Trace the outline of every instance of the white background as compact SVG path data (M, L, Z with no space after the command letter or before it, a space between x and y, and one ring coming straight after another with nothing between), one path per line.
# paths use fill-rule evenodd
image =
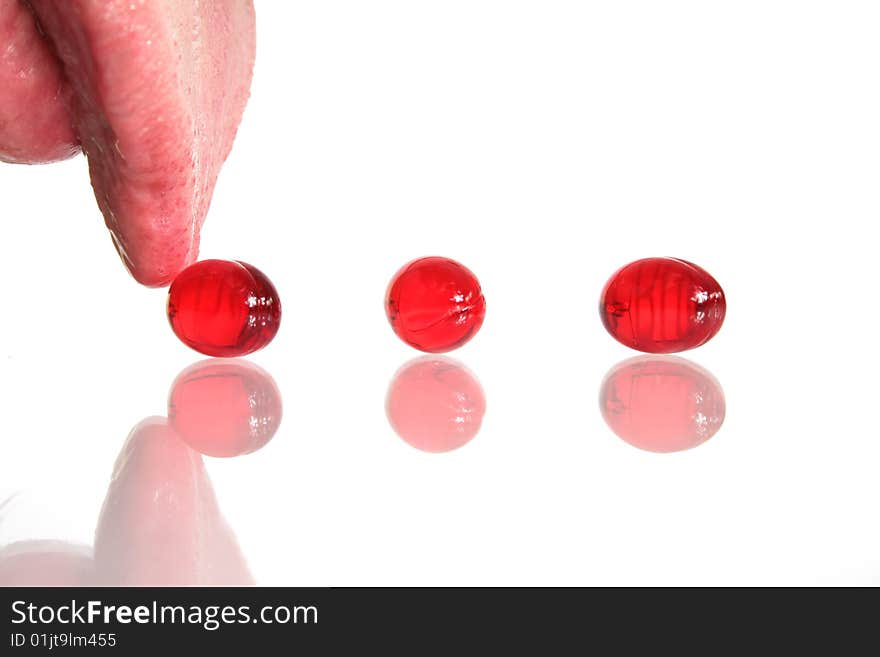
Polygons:
M307 585L880 584L877 241L873 230L880 208L880 4L865 1L618 2L481 0L257 2L258 52L252 97L231 156L220 178L203 236L202 257L245 259L270 274L282 295L284 322L275 343L251 358L273 374L284 395L285 415L280 432L261 452L230 460L205 459L221 505L259 584ZM14 496L0 513L0 545L40 537L90 545L115 458L130 428L145 417L164 414L168 387L179 370L201 358L177 341L166 324L163 291L138 287L118 261L89 187L85 159L38 167L0 165L0 282L0 500ZM598 386L609 367L634 354L608 337L597 316L597 297L608 275L629 260L652 255L673 255L701 264L720 281L728 297L728 321L712 343L684 355L714 373L725 389L728 419L716 437L691 451L665 455L638 451L608 430L598 410ZM489 407L479 436L457 452L435 455L415 451L392 432L384 413L385 390L396 368L417 354L396 339L383 316L383 295L390 276L406 260L430 253L456 258L478 273L488 301L486 325L473 341L453 355L477 374Z

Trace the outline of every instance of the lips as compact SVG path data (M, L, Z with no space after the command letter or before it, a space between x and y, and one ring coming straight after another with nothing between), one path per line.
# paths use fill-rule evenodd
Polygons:
M12 544L0 549L0 587L36 586L45 587L68 586L86 586L91 582L93 565L91 549L87 547L54 540L31 540Z
M79 144L70 119L72 91L65 78L60 63L51 50L51 44L37 31L33 16L19 0L0 0L0 109L0 160L17 163L40 163L66 159L79 151Z
M255 20L252 0L28 0L0 0L0 160L22 163L39 163L62 159L82 150L87 158L96 200L124 263L139 282L152 286L164 286L197 257L200 230L208 210L219 171L231 148L249 94L255 50Z

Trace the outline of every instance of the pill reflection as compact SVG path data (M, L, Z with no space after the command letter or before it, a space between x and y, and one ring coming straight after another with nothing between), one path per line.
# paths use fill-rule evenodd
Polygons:
M607 424L616 435L633 446L652 452L675 452L693 448L710 439L720 428L725 418L725 398L721 385L710 372L687 360L676 357L639 356L619 363L606 374L600 389L600 409Z
M282 416L281 395L273 378L264 370L251 362L237 359L209 359L197 363L183 370L174 381L169 394L168 409L169 422L181 439L198 452L212 457L232 457L254 452L267 444L277 432Z
M386 414L393 429L404 441L419 450L435 453L447 452L460 448L474 438L480 429L486 406L485 394L477 378L463 365L449 358L438 356L423 356L408 362L396 372L390 383L386 399Z

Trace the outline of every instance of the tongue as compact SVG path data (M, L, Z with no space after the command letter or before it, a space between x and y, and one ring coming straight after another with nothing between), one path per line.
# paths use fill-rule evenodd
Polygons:
M22 12L9 9L10 0L0 0L0 22L11 16L10 27L0 27L0 40L10 35L23 44L22 61L40 62L30 84L18 84L10 104L39 95L48 102L19 136L18 156L9 157L0 128L0 156L25 162L58 159L71 151L71 138L62 128L70 124L87 158L96 199L122 259L137 280L147 285L164 285L197 256L200 229L206 215L219 170L229 152L248 97L255 49L253 0L32 0L28 2L52 48L42 39L33 23L26 31ZM62 120L69 102L68 121Z

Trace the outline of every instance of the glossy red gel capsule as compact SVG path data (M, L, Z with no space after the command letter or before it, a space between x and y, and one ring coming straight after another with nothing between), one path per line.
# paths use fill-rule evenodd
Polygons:
M431 353L439 353L449 351L465 344L475 335L482 325L485 313L485 302L478 279L468 268L453 260L441 257L426 257L411 261L399 270L393 278L386 293L386 313L393 330L404 342L417 349Z
M650 353L673 353L695 348L709 341L720 329L726 313L726 304L724 294L718 282L703 269L686 261L673 258L648 258L630 263L616 272L605 285L600 302L600 313L604 326L613 337L628 347Z
M198 352L211 356L230 357L247 355L264 347L274 338L280 325L281 307L277 291L269 279L258 269L241 261L205 260L191 265L179 274L170 287L167 302L167 313L171 327L180 340Z

